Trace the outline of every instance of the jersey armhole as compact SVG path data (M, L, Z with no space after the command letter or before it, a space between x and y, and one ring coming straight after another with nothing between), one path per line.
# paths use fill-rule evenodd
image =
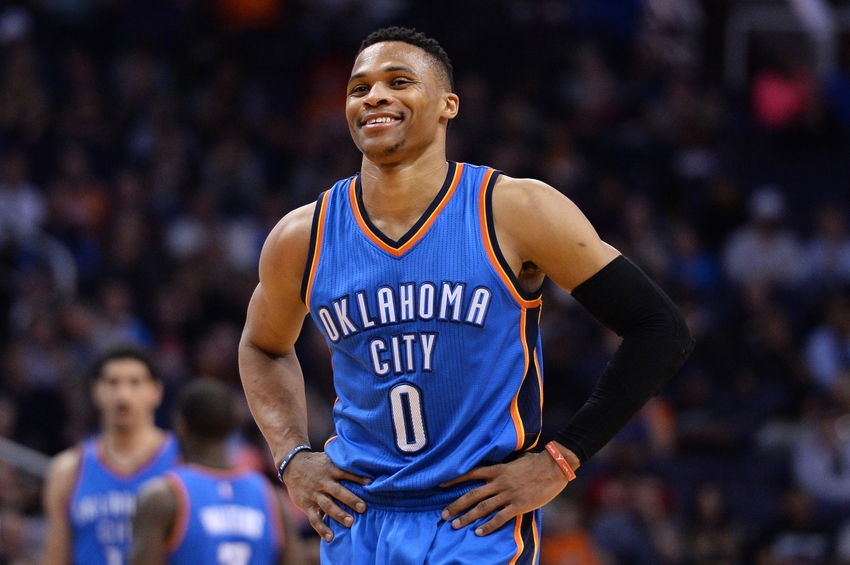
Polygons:
M314 211L312 221L308 254L301 285L301 300L306 305L309 311L310 305L309 305L311 290L316 268L321 249L324 231L324 227L329 191L324 191L318 197Z
M501 250L498 242L493 211L493 194L495 186L501 172L491 169L485 175L480 189L479 200L479 212L482 234L485 248L491 263L499 276L516 301L522 306L532 308L539 306L542 294L542 287L536 291L532 292L525 291L522 287Z
M88 449L87 442L79 443L74 449L79 453L79 458L75 470L76 475L70 490L68 492L68 497L65 504L68 520L68 524L73 524L73 508L74 502L80 491L82 483Z

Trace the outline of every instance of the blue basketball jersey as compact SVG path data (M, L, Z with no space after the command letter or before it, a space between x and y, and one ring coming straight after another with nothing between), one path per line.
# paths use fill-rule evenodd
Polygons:
M76 484L69 500L69 515L73 538L72 561L75 565L123 565L127 563L131 536L131 520L135 507L138 489L146 481L176 466L180 458L177 442L171 433L165 435L162 446L152 458L131 472L124 472L111 466L103 456L100 443L95 437L82 443L81 461Z
M326 446L326 452L338 467L375 479L367 487L346 484L371 504L435 507L456 499L459 490L438 487L479 465L501 462L514 453L534 447L540 434L542 410L542 357L538 327L542 293L524 293L496 243L491 193L499 173L490 168L450 162L446 181L426 212L401 240L392 241L372 224L363 207L360 175L339 182L319 197L314 217L310 251L301 294L331 350L337 399L334 407L335 435Z
M165 474L178 497L178 509L175 525L169 545L168 565L220 564L225 565L272 565L276 563L283 544L283 528L279 506L272 486L267 479L258 473L248 470L223 471L191 464Z

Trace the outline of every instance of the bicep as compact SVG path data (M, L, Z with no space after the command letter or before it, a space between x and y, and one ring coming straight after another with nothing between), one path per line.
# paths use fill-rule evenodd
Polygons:
M307 310L301 296L301 288L307 261L311 228L312 208L306 207L290 213L278 224L269 236L262 251L259 267L259 282L249 304L243 336L244 342L270 353L283 354L291 350L300 333Z
M249 303L243 335L243 344L251 345L267 352L281 355L292 350L301 330L307 311L299 296L284 292L277 288L270 288L271 285L261 282L256 288Z
M595 229L581 211L573 202L556 190L538 181L504 179L496 188L493 201L495 221L499 240L504 252L514 255L519 263L532 262L558 285L570 292L577 286L589 278L619 255L618 250L601 240Z

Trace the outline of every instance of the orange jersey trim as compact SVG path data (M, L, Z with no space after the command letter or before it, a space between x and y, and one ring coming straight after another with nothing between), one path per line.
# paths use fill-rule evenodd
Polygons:
M326 191L317 206L320 206L319 215L316 231L315 246L312 255L312 261L309 267L309 273L307 287L305 294L305 304L308 310L310 309L310 300L316 271L319 261L322 245L325 228L325 223L327 212L327 204L330 191Z
M519 398L526 380L529 376L529 368L534 365L536 372L536 377L539 389L539 399L541 415L543 404L543 389L542 374L537 355L535 354L536 348L527 342L526 338L528 322L528 310L523 307L520 317L520 340L523 348L524 356L523 377L510 404L510 412L517 436L515 451L522 449L526 441L525 434L525 426L519 411ZM540 438L539 432L533 443L525 448L526 451L536 446ZM541 310L537 311L539 325Z
M511 561L509 565L515 565L517 561L521 556L525 548L521 530L521 526L523 518L523 515L521 515L516 517L515 522L514 532L514 536L515 542L517 546L517 551Z
M510 410L512 419L514 424L517 438L517 443L515 449L516 452L521 449L524 442L525 433L524 426L519 410L518 403L519 395L522 389L522 385L527 377L529 364L530 363L528 345L525 338L527 319L527 310L523 309L521 313L520 322L520 339L524 353L524 358L523 377L518 388L516 393L511 402Z
M349 189L349 197L350 205L357 223L362 231L374 244L387 253L395 257L401 257L422 238L451 199L460 181L464 167L463 163L457 163L450 187L437 206L410 239L397 248L391 246L379 238L370 228L365 220L357 203L356 190L356 178L352 180Z
M538 555L540 546L540 542L538 534L538 528L536 520L536 513L531 513L532 521L532 532L534 547L534 554L532 562L532 565L536 565L538 561Z
M543 397L543 386L541 378L542 372L541 374L539 365L536 354L533 356L533 361L537 369L537 379L539 384L541 413L542 415ZM540 434L539 432L536 438L533 443L526 448L526 451L534 448L538 445L540 438Z
M526 308L535 308L542 303L542 296L532 300L523 298L508 274L503 268L496 255L495 246L488 229L486 196L487 192L487 187L495 171L494 169L489 169L485 175L479 190L479 223L484 244L485 249L489 260L500 279L518 304Z
M325 450L326 450L328 445L334 440L338 439L338 435L335 434L331 436L331 437L327 439L323 447L324 449Z

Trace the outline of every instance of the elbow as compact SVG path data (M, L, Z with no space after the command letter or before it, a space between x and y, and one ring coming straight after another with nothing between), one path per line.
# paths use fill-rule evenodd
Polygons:
M675 309L675 327L676 329L673 341L676 350L681 357L681 361L676 368L677 371L692 353L696 343L695 339L692 334L684 316L678 308Z

